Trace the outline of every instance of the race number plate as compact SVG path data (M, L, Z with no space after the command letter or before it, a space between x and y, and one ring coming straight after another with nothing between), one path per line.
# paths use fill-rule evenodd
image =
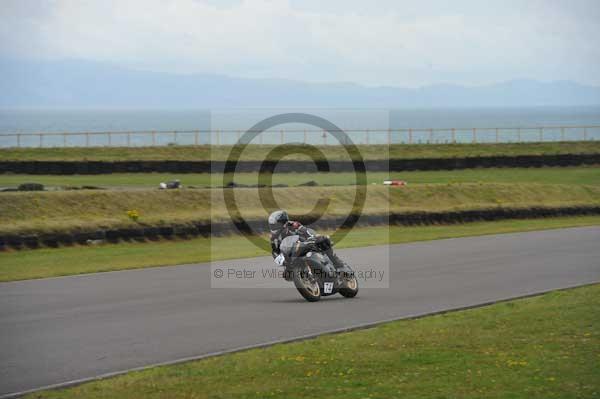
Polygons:
M285 256L284 258L283 254L279 254L274 260L275 263L280 266L283 266L285 262Z
M331 294L333 290L333 283L331 282L324 282L324 293L329 294Z

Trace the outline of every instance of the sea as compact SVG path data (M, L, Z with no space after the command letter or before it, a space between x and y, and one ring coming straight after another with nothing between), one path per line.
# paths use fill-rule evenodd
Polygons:
M142 146L155 145L216 144L232 144L238 141L267 144L305 142L311 144L335 144L352 142L359 144L477 142L508 142L600 140L600 106L566 107L391 109L284 108L206 109L44 109L38 108L0 109L0 147ZM262 126L260 122L271 125L263 133L250 137L244 133ZM332 125L345 131L344 137L336 137L326 131ZM299 113L314 116L309 120L294 114Z

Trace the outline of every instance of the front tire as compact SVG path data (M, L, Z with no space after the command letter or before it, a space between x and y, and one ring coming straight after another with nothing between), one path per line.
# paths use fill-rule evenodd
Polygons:
M307 301L312 302L318 302L321 298L321 293L319 281L312 273L309 273L309 269L305 268L301 270L299 269L294 270L293 277L294 284L299 292Z

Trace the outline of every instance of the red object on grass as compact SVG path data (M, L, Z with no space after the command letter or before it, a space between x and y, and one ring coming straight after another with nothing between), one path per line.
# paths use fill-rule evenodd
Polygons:
M398 180L387 180L383 182L384 185L397 186L403 186L407 185L407 183L406 181Z

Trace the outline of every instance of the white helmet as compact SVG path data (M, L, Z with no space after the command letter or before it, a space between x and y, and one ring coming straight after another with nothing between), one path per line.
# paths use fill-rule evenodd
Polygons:
M285 210L279 210L270 214L268 220L269 226L271 233L275 234L279 232L289 220L289 216Z

